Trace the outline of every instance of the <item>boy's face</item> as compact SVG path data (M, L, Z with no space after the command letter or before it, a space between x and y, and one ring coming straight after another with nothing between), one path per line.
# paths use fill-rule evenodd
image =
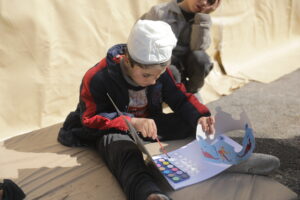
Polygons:
M184 0L187 6L189 12L196 13L201 12L205 6L209 5L208 0Z
M129 67L128 74L135 83L140 86L145 87L155 84L157 79L166 71L167 66L163 67L159 65L155 65L147 67L148 68L143 68L135 64L133 66Z

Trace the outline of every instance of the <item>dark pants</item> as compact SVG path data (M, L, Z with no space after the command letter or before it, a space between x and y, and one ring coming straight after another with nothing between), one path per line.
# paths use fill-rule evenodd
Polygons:
M187 54L188 55L178 57L174 56L172 56L172 64L175 65L181 75L181 80L185 85L188 92L192 93L196 93L200 87L201 88L204 84L204 80L205 78L209 73L213 67L213 63L210 61L210 57L208 55L205 51L198 50L196 51L192 51ZM177 72L174 73L177 74Z
M125 134L115 133L116 134L110 133L100 138L97 144L97 149L110 170L116 178L121 186L126 195L129 200L145 200L150 194L155 193L161 193L160 189L158 188L153 179L144 162L142 154L132 140L129 135Z
M81 124L78 112L71 112L68 116L59 132L58 139L59 142L67 146L95 146L97 150L105 162L120 184L129 200L145 200L149 194L154 193L161 193L161 192L144 162L142 154L128 133L120 132L109 133L107 132L94 131L82 127ZM152 117L156 123L160 140L171 140L182 139L190 136L195 135L195 128L192 127L180 117L174 113L169 114L162 114Z
M162 193L158 187L144 162L142 154L137 147L130 136L128 134L114 133L110 133L102 136L98 141L97 146L96 144L97 149L111 171L119 182L129 200L143 200L153 193ZM182 139L195 134L195 130L175 114L164 114L159 116L153 117L157 126L159 137L163 140L167 140Z

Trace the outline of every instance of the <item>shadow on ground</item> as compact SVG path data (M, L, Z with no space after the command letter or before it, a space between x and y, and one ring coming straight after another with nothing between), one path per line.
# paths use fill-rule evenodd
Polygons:
M273 155L278 157L281 161L281 165L279 169L271 175L271 177L284 185L288 187L295 192L300 196L300 135L290 139L282 139L260 138L256 138L256 147L255 152L260 153L264 153ZM241 144L242 142L242 137L231 137L233 139Z

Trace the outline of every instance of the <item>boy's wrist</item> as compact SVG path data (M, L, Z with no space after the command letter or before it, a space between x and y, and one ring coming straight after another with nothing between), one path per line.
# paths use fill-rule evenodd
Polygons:
M205 23L209 23L210 25L211 21L211 18L209 14L201 13L196 13L194 19L195 24Z

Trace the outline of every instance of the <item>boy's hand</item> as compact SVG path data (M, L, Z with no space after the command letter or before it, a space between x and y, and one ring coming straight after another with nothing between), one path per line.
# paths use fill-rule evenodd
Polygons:
M215 0L213 4L209 4L209 0L205 0L207 1L207 4L204 6L202 8L200 12L201 13L209 14L210 13L216 10L219 6L221 2L221 0Z
M203 117L199 118L198 123L199 124L203 125L202 126L202 129L206 134L211 135L209 134L214 134L215 132L214 123L215 125L215 120L213 116L209 116L211 117Z
M146 138L147 137L154 139L158 138L157 137L157 128L155 123L153 119L143 118L131 118L131 122L135 129L142 134L142 136Z

